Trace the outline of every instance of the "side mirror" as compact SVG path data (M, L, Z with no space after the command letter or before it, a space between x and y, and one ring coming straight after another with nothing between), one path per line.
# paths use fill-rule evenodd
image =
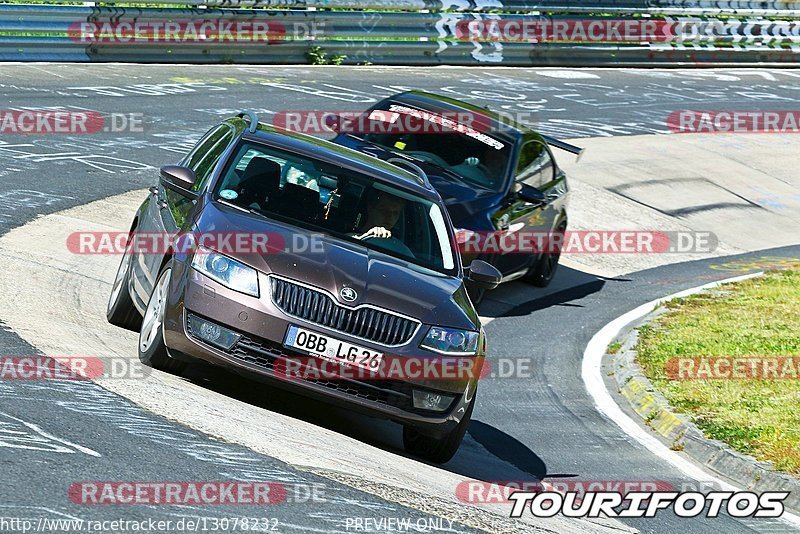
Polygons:
M473 260L470 264L466 278L466 282L473 287L477 289L494 289L500 283L502 276L498 269L486 262L481 260Z
M170 165L161 167L160 172L161 177L160 182L164 187L192 200L198 199L199 195L197 192L191 190L196 180L196 176L193 170L185 167Z
M519 199L534 204L542 204L546 202L546 198L543 192L534 187L520 183L516 183L512 189L512 193Z

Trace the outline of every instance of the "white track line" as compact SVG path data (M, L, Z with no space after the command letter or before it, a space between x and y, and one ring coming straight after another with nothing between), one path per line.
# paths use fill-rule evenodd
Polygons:
M0 415L16 421L29 428L44 437L76 449L77 450L91 456L97 457L101 457L101 454L87 447L82 446L61 438L55 436L46 432L37 425L23 420L0 411Z
M764 274L760 272L718 281L693 288L651 301L630 311L607 324L591 338L585 350L582 363L582 379L598 410L616 424L629 436L644 446L652 453L670 464L689 477L697 481L711 481L719 485L720 489L726 491L741 491L741 489L711 475L681 455L670 449L659 440L644 429L641 425L625 414L606 388L601 371L602 360L608 346L625 326L640 319L652 311L660 304L666 301L687 296L728 283L746 280ZM800 517L787 512L781 519L795 526L800 526Z

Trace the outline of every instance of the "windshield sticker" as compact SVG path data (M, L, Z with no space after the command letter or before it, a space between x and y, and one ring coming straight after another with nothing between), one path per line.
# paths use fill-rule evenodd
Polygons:
M399 117L399 113L393 113L387 112L383 110L374 110L369 114L369 119L379 121L386 122L392 124L396 123Z
M227 200L233 200L237 198L239 194L232 190L228 189L223 189L225 190L220 191L219 196Z
M409 107L392 104L389 111L406 114L456 131L481 142L498 150L503 149L505 144L471 128L435 113L420 111Z

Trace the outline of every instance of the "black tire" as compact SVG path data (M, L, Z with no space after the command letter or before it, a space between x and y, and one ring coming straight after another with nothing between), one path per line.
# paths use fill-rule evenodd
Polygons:
M455 454L460 446L469 425L476 400L473 398L464 416L455 428L448 433L440 437L435 437L425 434L413 426L403 426L403 441L405 450L409 453L428 461L439 464L443 464L449 461Z
M525 281L542 288L546 287L550 284L554 277L558 267L561 253L561 247L559 246L555 252L548 252L542 253L537 263L524 278ZM566 230L566 226L563 223L555 232L563 234Z
M143 319L137 346L140 361L146 365L159 370L173 374L180 375L186 367L186 362L174 359L169 356L163 337L163 323L166 295L172 271L171 267L168 263L160 272L149 299L145 315Z
M106 314L107 320L110 324L133 331L139 331L142 321L142 316L135 307L129 291L130 281L130 275L132 267L133 256L130 252L131 241L129 242L124 252L113 283L111 292L107 306L107 310Z

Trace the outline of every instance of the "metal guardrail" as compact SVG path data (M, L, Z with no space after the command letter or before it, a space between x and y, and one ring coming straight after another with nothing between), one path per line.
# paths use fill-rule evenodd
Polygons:
M604 14L581 15L568 7L565 13L545 13L541 6L557 2L486 1L482 0L439 2L426 0L366 1L358 5L397 7L397 11L341 11L337 10L95 7L55 5L0 5L0 61L97 61L199 63L261 63L284 64L309 63L312 49L344 64L408 65L613 66L761 63L800 65L800 12L782 8L782 19L734 17L654 16L645 17L618 12L641 4L716 4L796 6L799 2L693 2L643 0L592 0L594 5L618 5L617 11L604 8ZM263 2L258 5L347 7L357 4L351 0ZM500 4L514 8L538 6L537 14L477 12ZM462 6L461 12L430 10L444 6ZM243 29L233 40L226 37L230 27ZM411 11L410 5L426 5L427 10ZM174 31L171 39L164 31L170 26ZM592 34L592 28L606 31ZM536 30L526 35L524 28Z
M751 0L731 0L725 1L703 0L592 0L585 2L578 0L543 0L537 1L515 0L156 0L149 4L204 6L230 8L295 9L338 9L354 11L363 10L394 11L427 11L438 12L443 11L479 13L502 12L506 13L535 11L561 13L600 13L678 15L724 15L729 14L743 16L796 16L800 11L800 1L770 0L765 1ZM102 0L101 4L133 3L137 0ZM52 0L52 3L69 2L74 0ZM143 4L146 0L138 0Z

